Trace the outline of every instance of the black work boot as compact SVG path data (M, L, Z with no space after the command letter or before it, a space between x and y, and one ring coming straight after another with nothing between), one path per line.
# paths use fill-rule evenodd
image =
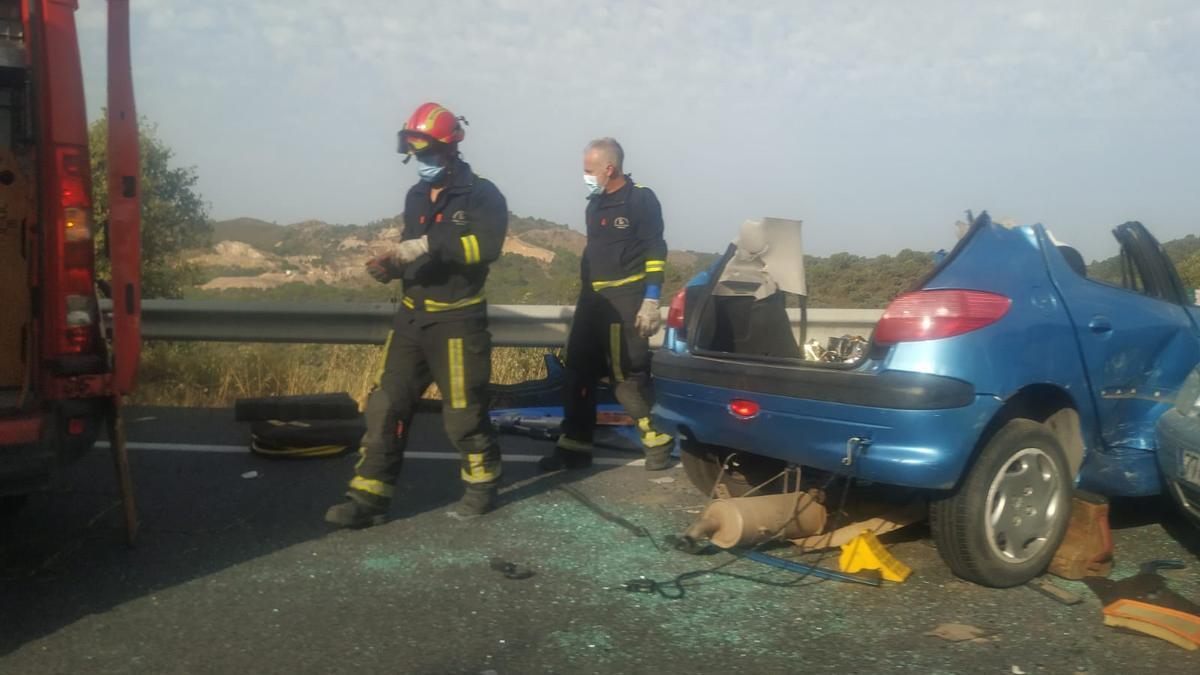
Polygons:
M636 421L642 443L646 452L645 466L646 470L651 471L665 470L670 464L670 455L673 448L674 438L653 428L649 417L643 417Z
M670 457L673 446L668 445L652 448L645 448L645 469L648 471L660 471L669 468L671 462Z
M498 480L484 483L466 483L463 496L448 515L459 520L469 520L483 515L489 512L494 508L498 487Z
M352 498L348 498L343 502L329 508L325 515L326 522L345 528L359 529L382 524L386 521L387 509L372 507Z
M566 469L570 470L587 468L592 465L592 448L590 444L572 440L564 436L559 438L553 453L540 459L538 463L539 470L547 472Z

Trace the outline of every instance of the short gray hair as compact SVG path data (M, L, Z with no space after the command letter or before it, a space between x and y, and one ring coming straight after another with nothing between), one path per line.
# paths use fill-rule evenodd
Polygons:
M617 140L611 137L604 137L591 141L585 148L585 153L596 150L602 153L615 168L619 171L623 169L624 153L623 149Z

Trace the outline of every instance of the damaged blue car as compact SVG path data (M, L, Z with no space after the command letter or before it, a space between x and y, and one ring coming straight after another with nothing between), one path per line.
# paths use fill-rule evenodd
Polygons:
M985 213L967 223L957 244L916 287L891 301L864 347L846 361L830 363L808 360L794 325L803 307L802 286L794 299L782 285L755 286L754 252L737 243L707 272L696 277L673 301L665 347L656 354L653 366L658 402L654 412L657 424L680 435L684 468L700 490L724 489L735 495L793 465L810 474L843 474L861 481L898 487L928 500L932 535L944 560L959 577L1000 588L1024 583L1045 569L1065 534L1074 487L1112 496L1152 495L1161 491L1154 427L1200 359L1198 311L1163 248L1139 222L1126 223L1113 230L1120 252L1102 278L1093 278L1078 251L1057 241L1043 225L1012 227L993 222Z

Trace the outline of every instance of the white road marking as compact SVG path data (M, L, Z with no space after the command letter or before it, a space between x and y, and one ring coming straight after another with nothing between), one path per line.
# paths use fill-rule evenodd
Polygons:
M127 442L128 450L179 452L200 452L230 454L250 454L249 446L196 444ZM460 454L455 452L407 451L404 455L406 459L450 460L457 461L461 459ZM599 456L593 458L594 464L606 466L644 466L644 458L631 459ZM541 459L543 455L513 454L503 454L503 462L528 463L535 463ZM97 448L106 449L110 447L109 442L101 441L96 443Z

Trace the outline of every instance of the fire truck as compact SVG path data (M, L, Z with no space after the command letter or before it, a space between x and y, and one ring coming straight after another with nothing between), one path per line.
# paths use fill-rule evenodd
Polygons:
M15 510L29 493L46 488L62 466L86 454L106 427L114 453L131 539L136 526L120 413L122 398L134 388L140 348L140 225L138 132L130 64L128 0L109 0L107 34L107 188L109 212L105 223L93 220L92 158L89 154L87 114L75 17L78 0L0 0L0 509ZM98 279L96 262L108 259L111 278ZM102 305L97 288L112 302Z

